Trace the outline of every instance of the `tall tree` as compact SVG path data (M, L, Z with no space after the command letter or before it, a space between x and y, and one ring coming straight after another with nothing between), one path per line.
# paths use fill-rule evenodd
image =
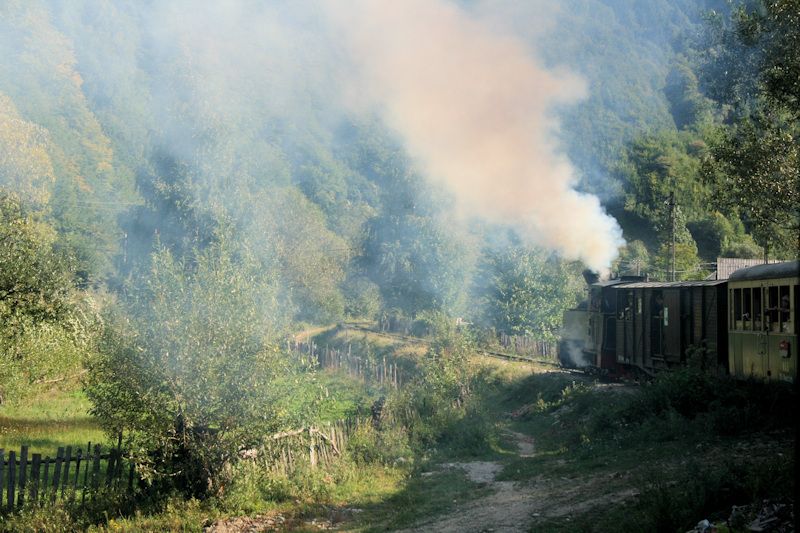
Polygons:
M715 186L715 198L718 206L736 205L752 229L755 238L765 249L765 255L771 246L784 255L795 255L800 248L800 93L800 0L772 0L756 3L750 10L743 7L733 13L729 20L717 19L710 33L711 42L703 57L702 69L706 90L719 102L730 107L729 124L721 126L703 167L704 177Z

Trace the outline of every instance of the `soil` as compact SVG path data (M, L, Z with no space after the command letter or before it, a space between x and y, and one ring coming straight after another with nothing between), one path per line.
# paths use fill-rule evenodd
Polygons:
M610 489L609 485L619 485L620 477L599 476L577 479L546 479L541 476L525 482L496 481L495 477L503 468L498 462L481 461L462 463L447 463L440 466L447 468L462 468L471 481L489 486L493 490L491 494L458 507L447 514L419 524L413 528L404 530L400 533L418 533L434 531L444 533L461 533L466 531L506 533L527 532L538 520L566 516L579 513L597 505L621 501L635 496L638 492L629 488ZM515 432L510 432L516 441L519 457L532 457L535 450L534 440L529 436Z

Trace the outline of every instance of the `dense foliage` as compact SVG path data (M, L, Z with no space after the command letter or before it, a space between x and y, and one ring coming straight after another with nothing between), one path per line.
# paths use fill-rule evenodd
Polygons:
M181 12L161 2L13 0L0 3L0 228L0 402L19 397L34 384L82 375L96 415L111 435L123 434L149 482L179 471L172 484L196 495L216 491L231 472L222 466L259 435L308 423L327 398L311 370L283 350L287 335L306 326L391 315L427 321L437 338L411 384L394 405L415 444L433 444L451 421L468 415L470 339L455 329L455 316L491 331L549 339L558 335L563 311L581 298L581 267L527 245L507 231L452 213L450 192L434 186L392 131L372 114L342 107L326 52L309 45L310 55L300 58L283 42L286 32L315 43L318 20L294 20L290 8L268 5L253 11L252 21L277 21L270 33L242 18L218 16L212 25L199 24L214 9ZM611 269L669 279L674 251L678 279L703 278L719 256L792 258L796 254L800 197L800 93L800 3L796 0L755 1L735 10L722 1L567 0L546 31L508 25L540 53L545 64L571 67L586 77L590 96L576 108L556 110L563 121L559 133L579 172L580 188L597 194L619 222L628 243Z

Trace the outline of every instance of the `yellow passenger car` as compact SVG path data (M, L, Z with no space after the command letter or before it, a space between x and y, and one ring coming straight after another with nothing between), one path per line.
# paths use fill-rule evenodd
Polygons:
M739 270L732 274L728 281L729 368L731 375L740 378L752 377L772 381L782 380L795 383L797 375L798 340L798 313L800 309L800 260L782 263L768 264Z

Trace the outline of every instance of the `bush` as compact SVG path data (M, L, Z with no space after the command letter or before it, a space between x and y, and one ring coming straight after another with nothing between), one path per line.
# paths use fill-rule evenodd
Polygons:
M226 462L235 457L237 450L274 431L281 416L276 407L286 391L271 387L279 375L286 380L294 370L291 361L269 344L277 326L269 311L274 304L275 288L258 261L240 250L217 244L197 253L188 261L178 261L166 250L154 254L150 270L122 302L122 311L108 317L108 326L101 345L103 352L91 361L86 391L93 404L92 412L111 435L124 434L127 448L135 455L139 473L155 488L169 492L173 487L198 498L218 491L227 481Z
M402 427L395 426L387 427L377 430L372 424L360 424L347 443L347 452L350 458L358 465L364 465L372 463L377 463L389 466L404 462L410 462L413 456L409 443L408 435Z
M733 435L772 428L785 428L790 426L792 418L790 405L794 404L794 392L791 386L779 383L769 384L752 381L740 382L729 377L711 375L700 366L690 365L668 373L660 374L655 381L642 387L620 410L619 416L622 423L636 425L652 419L675 419L676 415L685 420L696 421L708 434L723 435Z

